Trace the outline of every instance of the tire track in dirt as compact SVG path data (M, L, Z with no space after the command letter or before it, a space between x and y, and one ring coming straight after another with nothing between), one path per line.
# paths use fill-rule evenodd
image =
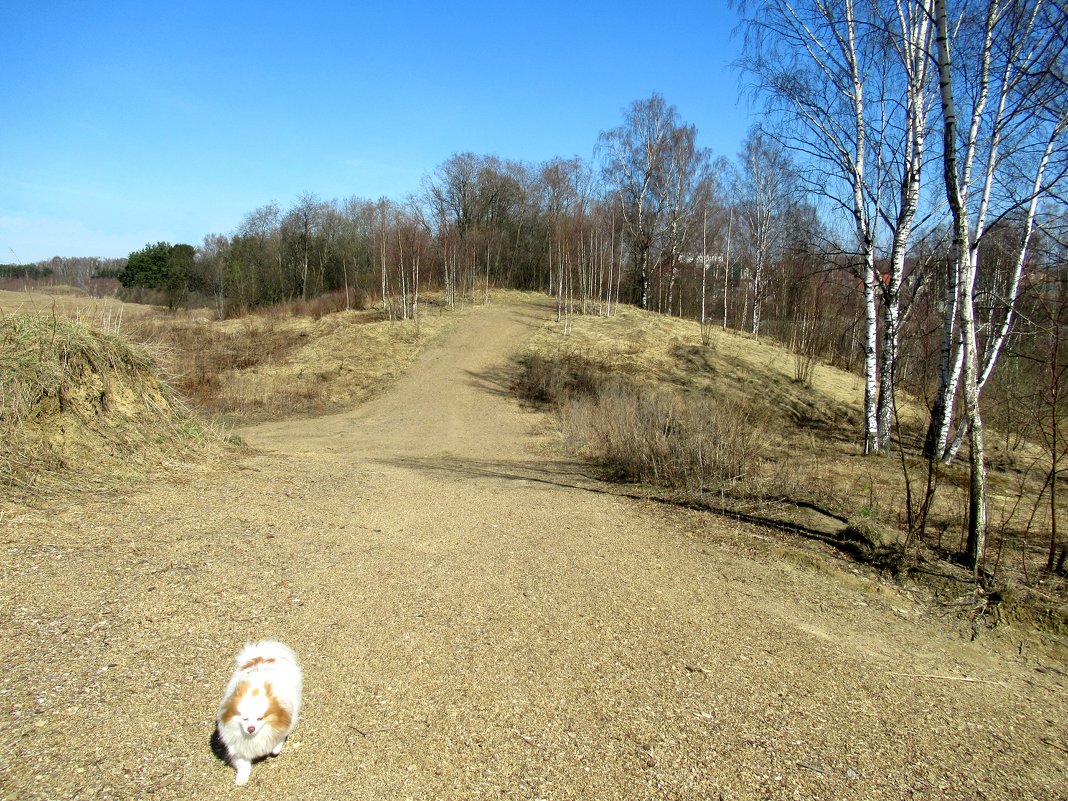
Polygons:
M476 308L443 342L430 348L389 391L348 414L260 425L242 432L258 453L113 501L20 516L4 534L2 609L10 625L0 638L10 668L0 687L0 798L182 798L402 799L861 798L1063 797L1068 761L1049 743L1068 743L1063 665L961 641L954 628L878 582L814 558L789 560L756 530L740 531L692 513L654 509L614 496L531 434L535 413L521 411L507 392L507 358L546 318L542 307L502 305ZM306 666L306 698L302 721L283 755L256 766L249 787L233 788L233 774L207 750L215 704L233 654L244 639L274 635L292 644Z

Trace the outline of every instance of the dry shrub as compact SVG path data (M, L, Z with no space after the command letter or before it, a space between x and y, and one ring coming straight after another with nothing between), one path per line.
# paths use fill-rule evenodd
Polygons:
M577 396L591 396L596 394L608 374L607 369L591 360L564 352L547 357L539 354L528 354L521 359L521 370L513 388L521 399L534 403L558 406Z
M0 276L0 291L20 292L29 290L37 287L37 282L24 277Z
M731 488L756 473L759 466L759 435L746 410L730 402L679 394L672 391L642 387L627 379L614 378L604 383L595 394L574 397L560 408L561 427L566 437L602 464L617 480L641 482L694 493Z
M228 411L227 404L220 399L227 373L280 362L303 341L271 316L252 315L224 325L207 323L178 316L162 316L139 320L129 326L132 336L160 351L167 363L173 385L185 397L200 408Z
M172 305L169 301L167 294L164 290L138 286L120 287L116 293L116 297L124 302L147 306L156 306L167 308Z
M349 288L346 293L345 289L328 292L306 299L297 299L276 305L264 310L269 315L286 314L299 317L309 317L317 320L329 314L350 310L365 310L370 304L370 297L364 290L356 288Z
M694 493L731 488L756 474L760 466L761 436L745 407L731 401L645 386L633 378L610 374L605 367L573 354L559 354L548 357L534 354L525 357L515 388L522 399L551 405L556 408L562 433L571 444L604 467L615 480L647 483Z
M112 298L116 296L121 286L120 282L115 278L104 278L94 277L89 279L88 284L88 293L91 297L98 298Z

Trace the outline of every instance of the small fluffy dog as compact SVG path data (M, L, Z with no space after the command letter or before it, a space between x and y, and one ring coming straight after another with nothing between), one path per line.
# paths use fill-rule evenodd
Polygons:
M266 640L256 643L247 643L236 656L234 672L223 694L217 713L217 728L219 740L225 747L230 763L236 770L236 785L245 785L250 777L252 761L280 753L287 737L296 726L302 698L302 671L294 652L280 641Z

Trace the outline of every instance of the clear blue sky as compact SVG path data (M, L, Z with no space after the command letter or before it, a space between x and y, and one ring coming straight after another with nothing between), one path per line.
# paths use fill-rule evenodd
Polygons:
M620 125L623 107L658 90L699 131L699 143L733 159L751 121L732 62L741 48L734 14L723 1L494 3L466 2L111 2L7 0L0 9L0 262L34 262L57 255L116 257L160 240L199 245L207 233L231 233L247 212L272 201L287 209L303 191L325 198L403 198L419 190L421 179L454 153L466 151L537 163L554 156L591 158L600 131Z

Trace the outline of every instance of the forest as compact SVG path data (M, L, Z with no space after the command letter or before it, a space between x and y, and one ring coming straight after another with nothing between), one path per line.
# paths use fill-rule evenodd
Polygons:
M1062 5L1044 0L957 2L949 0L740 0L746 51L738 71L763 113L733 158L699 146L699 132L659 93L634 101L592 141L592 159L558 157L538 164L467 152L450 155L404 199L324 199L309 191L284 208L274 201L249 211L234 232L207 234L200 244L149 243L123 264L86 259L0 267L5 280L69 273L80 284L116 278L126 299L210 308L220 320L275 303L316 303L324 309L380 307L391 319L420 315L421 292L432 291L460 306L493 286L543 291L555 297L561 322L576 314L613 315L620 303L784 342L798 356L797 380L805 381L805 365L821 359L864 376L863 451L878 456L913 447L927 460L926 491L930 495L939 464L966 458L971 469L966 562L977 571L984 561L987 525L985 448L992 427L1003 440L1040 443L1044 457L1042 497L1054 511L1068 448L1065 326L1068 322L1068 209L1065 205L1068 20ZM896 421L899 393L921 400L930 414L926 432L907 443ZM1054 513L1047 568L1054 569L1061 540Z

